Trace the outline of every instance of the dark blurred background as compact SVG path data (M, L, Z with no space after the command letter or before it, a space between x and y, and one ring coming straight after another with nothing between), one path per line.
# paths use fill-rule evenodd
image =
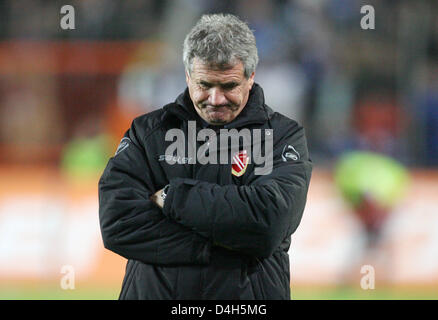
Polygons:
M62 146L78 134L104 131L119 139L123 130L109 119L119 113L127 115L143 113L158 108L174 99L185 86L181 54L182 42L186 33L202 13L231 12L246 20L255 32L260 54L260 63L255 79L265 87L268 105L296 119L306 127L311 154L318 165L327 166L342 151L359 147L391 155L410 166L438 166L438 53L438 9L435 1L358 1L336 0L302 1L122 1L94 0L69 2L75 9L75 30L62 30L60 24L62 1L2 1L0 5L0 103L1 125L0 140L2 151L14 147L14 152L1 151L1 163L41 162L56 165L60 160ZM360 7L366 3L374 6L376 14L374 30L362 30Z
M161 107L176 98L185 88L182 48L184 37L201 15L207 13L233 13L248 22L256 37L260 60L255 79L264 88L267 104L276 110L295 119L305 127L310 151L315 167L315 191L320 177L328 176L339 155L350 150L369 150L390 156L414 171L433 178L431 186L438 184L435 170L438 166L438 6L436 1L378 0L259 0L207 1L195 0L173 1L166 0L130 1L96 0L50 1L0 0L0 194L0 216L27 211L6 205L11 198L11 190L15 190L14 196L29 202L28 193L43 195L51 201L58 200L53 213L57 218L70 209L77 192L84 191L84 181L91 176L90 201L94 201L98 176L134 117ZM10 247L0 255L0 260L11 265L0 270L4 279L29 277L51 279L59 275L58 267L47 271L42 263L41 272L27 271L14 273ZM75 8L75 30L64 30L60 28L61 7L67 4ZM372 5L375 10L375 29L362 30L360 23L363 16L360 11L363 5ZM96 220L93 220L92 239L101 246ZM97 208L95 202L89 209L90 219L97 219ZM316 192L309 194L309 203L318 203ZM58 257L57 265L63 265L69 259ZM71 180L78 181L81 186L76 190ZM66 189L60 200L54 195ZM96 261L83 270L96 268ZM328 187L332 180L321 178ZM51 233L42 226L41 234ZM320 210L310 205L307 210ZM35 261L45 260L37 255ZM111 281L118 284L120 277Z

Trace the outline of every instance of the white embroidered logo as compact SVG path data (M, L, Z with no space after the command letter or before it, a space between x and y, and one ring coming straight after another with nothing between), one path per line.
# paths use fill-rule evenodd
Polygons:
M285 145L284 149L283 147L282 158L285 163L288 159L295 161L298 161L296 160L300 159L300 155L298 151L291 145Z
M118 147L115 153L115 157L117 155L128 147L130 142L133 142L127 137L123 137L125 138L122 138Z

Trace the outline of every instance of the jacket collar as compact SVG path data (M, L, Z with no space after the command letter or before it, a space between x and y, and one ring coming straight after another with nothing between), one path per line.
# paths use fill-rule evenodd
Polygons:
M270 118L272 112L269 108L265 106L264 94L261 86L256 83L255 82L249 94L248 102L239 115L231 122L223 126L225 128L237 128L252 124L262 124ZM208 125L197 113L195 110L189 94L188 88L186 88L184 92L179 95L173 104L170 104L164 107L166 114L172 114L183 120L187 121L192 120L197 122L202 126Z

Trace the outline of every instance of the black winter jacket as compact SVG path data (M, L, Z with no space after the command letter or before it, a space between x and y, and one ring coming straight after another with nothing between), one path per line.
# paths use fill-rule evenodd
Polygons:
M99 182L99 214L101 231L105 248L125 257L128 261L119 299L290 299L290 279L288 250L291 236L299 225L305 205L312 169L303 128L294 121L274 111L265 104L262 88L254 83L246 106L236 119L223 127L227 129L273 129L273 154L272 173L265 175L256 175L254 170L259 165L250 161L244 174L238 177L232 174L232 164L212 164L188 163L187 159L173 158L178 161L173 165L165 161L166 149L173 141L165 141L166 132L173 128L182 129L189 145L188 120L194 120L198 131L205 125L194 109L187 90L172 103L160 109L136 118L122 140L115 156L110 159ZM168 184L170 185L164 208L160 209L150 200L150 196ZM196 140L196 151L205 142Z

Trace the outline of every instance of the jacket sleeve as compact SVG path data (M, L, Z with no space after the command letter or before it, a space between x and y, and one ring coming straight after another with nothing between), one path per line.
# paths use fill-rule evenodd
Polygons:
M251 176L246 185L221 185L196 180L177 178L171 180L167 198L164 205L163 213L175 221L190 228L211 239L213 243L231 249L237 250L250 255L261 257L268 257L280 246L281 242L292 234L297 228L301 220L306 201L312 168L311 161L309 157L303 128L294 122L295 125L290 125L278 141L274 143L272 172L267 175ZM285 154L287 146L292 146L298 158Z
M137 138L134 125L125 135L114 157L110 159L99 182L98 188L99 192L99 218L104 247L128 259L134 259L153 264L173 265L178 264L208 264L210 252L210 242L205 238L187 228L167 219L162 213L162 211L148 198L160 188L155 188L152 183L153 179L144 149Z

